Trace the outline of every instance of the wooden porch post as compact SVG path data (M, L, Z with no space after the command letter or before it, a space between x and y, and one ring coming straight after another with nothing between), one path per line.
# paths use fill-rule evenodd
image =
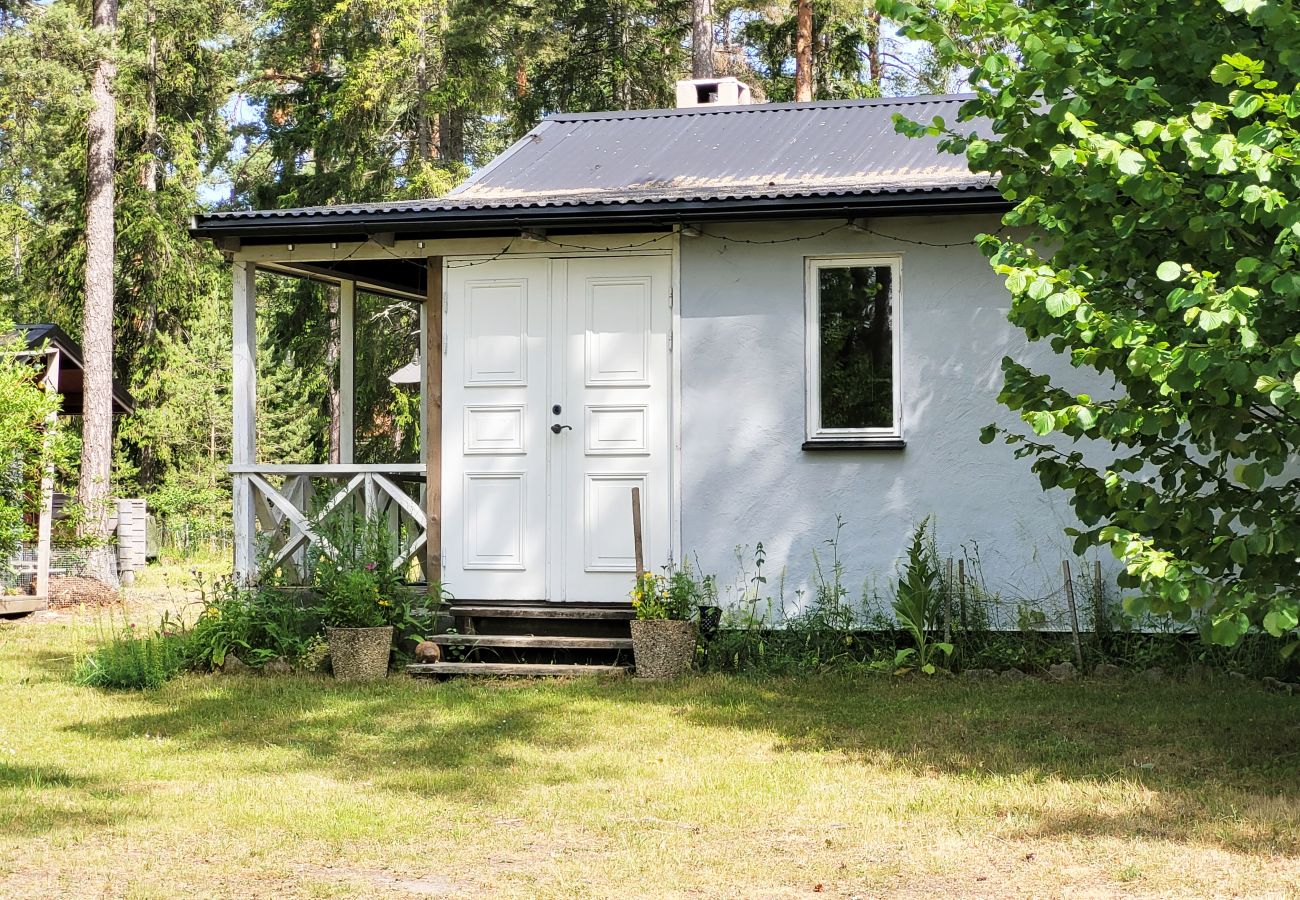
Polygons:
M351 465L355 460L355 281L344 280L339 283L339 389L340 393L339 414L339 463Z
M421 349L422 368L423 420L421 434L422 451L426 473L425 508L426 518L426 576L430 584L441 581L441 451L442 417L443 319L444 306L443 285L443 261L441 257L429 257L427 261L427 290L423 322L424 345Z
M53 461L48 458L51 451L51 443L59 412L55 410L48 415L45 424L44 446L47 459L43 469L40 487L40 508L38 524L37 553L34 594L39 597L48 597L50 567L52 552L52 530L54 467ZM61 351L51 350L48 354L48 359L44 387L47 396L57 395L60 375Z
M254 464L256 460L256 374L257 342L256 319L256 264L237 259L233 262L232 293L232 387L233 409L232 440L232 463L237 466ZM234 576L238 581L249 582L256 576L255 510L252 484L248 475L235 474L232 489L234 551Z

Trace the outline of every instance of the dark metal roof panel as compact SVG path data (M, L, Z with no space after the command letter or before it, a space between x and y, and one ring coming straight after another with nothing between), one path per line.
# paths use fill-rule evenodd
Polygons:
M993 184L988 175L970 173L963 158L939 151L937 141L909 138L896 132L892 121L896 112L921 121L938 116L953 122L967 95L558 115L545 121L445 198L275 210L226 212L199 217L197 224L276 219L310 220L478 210L523 210L631 204L823 198L986 190Z
M51 323L15 323L14 332L24 340L28 351L36 351L47 343L62 354L65 365L61 375L59 389L64 396L63 413L80 414L82 410L82 382L80 377L73 379L70 386L65 386L63 382L69 366L78 373L84 372L84 361L80 345L58 326ZM114 377L112 390L115 412L133 414L135 402L125 385Z

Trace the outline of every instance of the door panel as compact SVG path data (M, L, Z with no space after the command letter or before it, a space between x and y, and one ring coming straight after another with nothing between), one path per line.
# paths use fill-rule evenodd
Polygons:
M632 532L631 488L641 487L644 555L648 568L665 564L669 546L669 468L670 428L668 335L671 327L669 258L660 256L571 259L567 262L565 339L568 361L564 373L565 404L575 431L563 434L556 478L567 501L564 528L563 598L572 601L623 601L627 597L636 568Z
M448 296L444 327L449 340L444 365L444 570L448 589L458 598L626 602L635 569L631 508L631 487L642 489L643 539L647 567L665 564L669 550L670 428L669 354L671 265L668 256L478 260L448 260L445 280Z
M454 596L469 599L545 600L547 595L546 454L544 405L547 391L546 342L550 314L549 265L546 260L500 260L478 266L458 259L446 267L447 304L443 326L448 339L444 364L443 502L444 580Z

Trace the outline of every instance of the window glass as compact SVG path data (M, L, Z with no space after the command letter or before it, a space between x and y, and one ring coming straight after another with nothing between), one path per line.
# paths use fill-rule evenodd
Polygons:
M894 428L894 323L892 269L888 266L855 265L818 268L820 428L828 429Z

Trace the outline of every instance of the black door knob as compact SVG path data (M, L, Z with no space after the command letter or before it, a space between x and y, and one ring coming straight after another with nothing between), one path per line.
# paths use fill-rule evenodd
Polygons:
M555 434L559 434L566 429L572 430L572 425L555 423L551 425L551 431Z

